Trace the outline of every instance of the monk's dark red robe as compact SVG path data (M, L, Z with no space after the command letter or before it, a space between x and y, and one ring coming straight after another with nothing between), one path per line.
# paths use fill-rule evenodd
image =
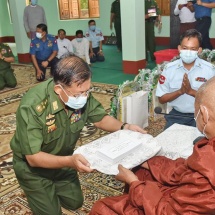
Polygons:
M140 181L131 182L129 193L121 196L105 198L95 203L90 213L90 215L140 215L198 215L202 214L209 215L215 215L215 138L211 139L212 140L203 139L194 146L194 152L187 160L180 158L176 160L171 160L161 156L154 157L148 160L150 171L141 168L135 173L138 177Z

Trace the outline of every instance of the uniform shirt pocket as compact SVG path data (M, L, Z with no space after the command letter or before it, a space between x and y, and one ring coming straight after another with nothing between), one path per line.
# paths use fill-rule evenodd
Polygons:
M205 82L198 81L194 81L192 84L192 88L195 90L198 90L201 85L205 83Z
M170 86L169 84L170 88L170 91L173 92L181 88L182 82L182 80L178 81L176 81L170 82Z
M74 133L80 132L83 128L85 124L85 123L81 118L80 120L71 124L70 127L71 132Z

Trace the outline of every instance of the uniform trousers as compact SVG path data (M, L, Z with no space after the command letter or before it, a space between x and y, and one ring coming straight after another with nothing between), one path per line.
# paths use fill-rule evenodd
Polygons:
M98 54L99 50L99 47L95 47L97 48L93 48L93 50L94 56L90 58L90 62L93 63L95 63L97 61L101 61L101 62L105 60L104 56L102 54L102 56Z
M9 87L14 88L17 84L17 82L14 74L14 70L10 68L5 69L1 70L0 71L0 90L4 89L5 87Z
M114 23L114 26L116 34L117 42L117 46L118 50L122 51L122 42L121 27L121 20L120 19L116 19Z

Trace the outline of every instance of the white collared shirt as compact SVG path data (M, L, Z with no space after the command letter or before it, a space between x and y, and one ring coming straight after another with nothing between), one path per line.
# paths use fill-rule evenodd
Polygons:
M103 41L104 39L101 29L96 27L95 31L93 31L88 28L85 33L86 40L87 38L88 40L88 41L92 42L92 48L96 48L100 46L100 41Z
M59 38L57 40L58 48L59 50L58 51L57 58L60 59L64 54L69 53L73 53L73 48L71 44L70 40L69 40L65 38L62 40Z
M77 42L76 38L71 41L72 46L74 51L74 54L80 57L81 58L85 58L87 63L90 64L89 51L89 41L85 38L83 37L81 42Z
M182 9L180 10L178 9L178 5L183 4L187 4L187 0L178 0L176 6L174 10L174 14L177 15L179 15L180 21L182 23L191 23L196 21L195 16L195 12L191 12L186 6L182 7Z

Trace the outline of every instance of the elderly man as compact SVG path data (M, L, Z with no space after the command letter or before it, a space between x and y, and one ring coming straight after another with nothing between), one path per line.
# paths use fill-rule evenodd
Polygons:
M58 50L57 41L53 35L48 34L48 30L46 25L44 24L38 24L36 30L36 38L31 40L30 48L30 52L32 61L36 71L36 79L39 81L44 81L46 73L46 69L49 65L51 68L51 73L53 76L54 67L58 60L57 56Z
M12 68L11 67L11 63L14 62L14 56L11 49L7 44L1 43L0 44L0 90L4 89L5 87L9 87L14 88L17 84L17 82L13 72L14 72Z
M93 96L90 92L92 73L87 63L82 59L76 56L72 56L61 59L57 64L53 78L42 83L27 92L23 98L17 111L17 125L16 132L11 142L11 147L13 151L13 163L15 172L20 185L26 194L29 204L34 214L51 215L62 215L61 206L69 209L74 210L82 206L83 201L83 197L77 172L92 172L88 162L82 155L78 154L73 155L74 148L82 130L86 122L90 122L99 128L111 132L121 129L128 129L145 133L143 129L135 125L123 123L108 115L102 106Z
M195 144L193 153L187 160L180 158L176 160L171 160L165 157L158 156L150 159L139 167L137 169L135 174L129 170L120 165L119 166L119 173L116 178L130 185L129 192L130 193L120 196L105 198L97 202L93 207L89 215L102 215L106 214L113 215L125 214L140 215L175 215L190 214L194 215L201 214L210 215L215 214L215 176L214 172L215 154L215 117L215 108L214 104L215 98L215 78L209 79L209 81L202 85L196 94L195 103L195 117L198 129L205 134L205 138L204 138Z
M195 127L194 112L194 104L195 96L196 92L201 85L215 75L215 70L214 66L210 63L206 61L199 58L198 55L202 50L200 46L202 39L200 33L194 29L191 29L186 31L181 35L180 42L178 49L180 53L180 59L177 60L168 64L167 65L161 75L157 87L156 95L159 99L159 102L163 104L168 102L173 109L171 110L169 114L165 116L166 122L165 129L175 123L182 124Z

